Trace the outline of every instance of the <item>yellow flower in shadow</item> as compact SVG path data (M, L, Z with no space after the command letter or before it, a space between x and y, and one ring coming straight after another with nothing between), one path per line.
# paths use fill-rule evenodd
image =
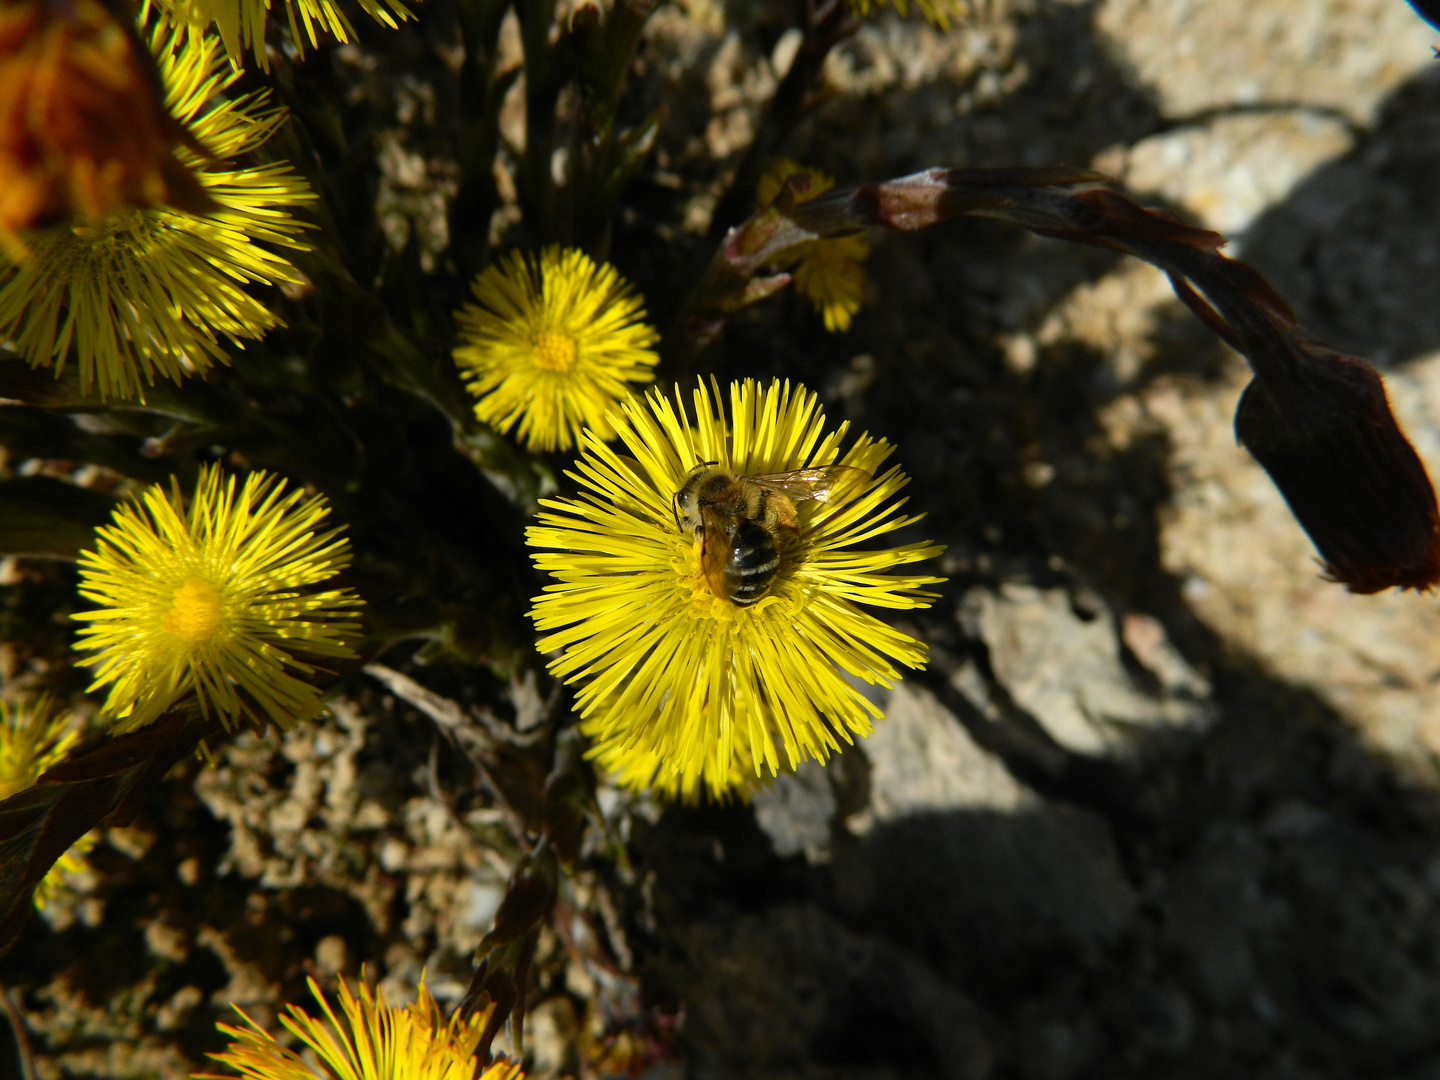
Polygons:
M140 399L158 375L177 381L229 360L221 340L240 346L281 322L246 286L302 282L298 270L273 248L305 249L299 224L288 211L315 198L287 163L235 167L225 162L260 148L284 120L283 111L267 107L264 91L229 100L221 97L240 75L224 66L217 38L158 26L149 36L165 90L165 105L214 158L205 161L181 149L216 211L201 216L163 207L122 211L99 222L58 225L25 236L31 254L17 263L0 254L0 340L9 339L32 366L54 366L58 374L74 354L82 389L93 387L103 398Z
M33 786L43 773L64 760L80 737L81 729L72 716L59 711L50 698L42 696L26 706L0 701L0 801ZM34 891L34 905L40 909L64 884L66 879L84 871L87 866L84 856L94 847L94 834L87 834L69 848L51 868Z
M155 0L154 6L163 11L167 20L201 30L211 27L218 34L231 61L237 67L243 65L246 51L250 52L263 70L269 72L269 60L265 46L266 27L272 0ZM291 38L301 56L307 43L312 49L318 47L320 34L326 34L343 43L351 41L356 35L341 6L332 0L282 0ZM403 0L358 0L358 6L368 15L384 26L395 29L399 22L414 16Z
M614 438L606 412L631 393L630 383L650 382L657 356L652 347L659 336L644 321L643 299L610 265L596 263L581 251L552 246L533 256L518 251L502 257L479 275L473 286L476 302L461 309L456 316L461 344L453 354L470 391L476 398L475 415L504 433L519 425L518 438L533 450L570 450L587 428L605 439Z
M781 269L793 268L793 282L797 291L820 312L828 331L845 332L861 306L865 284L864 262L870 252L870 244L864 233L810 241L786 250L778 263ZM794 196L797 204L808 202L832 188L835 180L822 172L806 168L791 160L783 159L771 164L762 174L757 186L756 206L762 210L773 203L792 174L803 173L810 177L808 186Z
M80 594L101 607L71 616L84 624L75 646L96 675L90 689L109 688L103 711L119 732L144 726L185 695L193 694L203 715L285 726L314 717L321 707L321 690L291 673L309 676L317 670L294 654L349 659L360 626L350 620L361 602L349 589L312 590L350 564L350 548L338 529L319 531L330 511L323 497L284 491L279 479L252 472L241 485L215 467L203 467L188 509L174 480L168 496L158 484L114 512L112 524L97 529L95 549L80 554Z
M898 467L884 468L891 445L862 434L842 455L840 445L848 426L828 432L815 395L802 388L746 381L730 387L728 413L718 391L701 384L693 395L693 417L687 416L678 387L673 402L656 392L625 402L611 418L628 458L587 432L576 467L577 497L543 500L539 523L527 531L537 567L554 579L532 607L542 652L560 651L549 667L558 677L575 684L582 727L594 741L592 754L625 785L688 799L741 792L761 774L795 769L805 757L824 761L832 751L866 733L879 713L853 683L892 685L902 667L919 668L925 664L926 646L863 610L863 606L896 609L926 607L936 595L923 590L943 578L887 572L938 555L941 547L918 541L875 550L855 547L918 520L899 514L906 478ZM777 537L778 568L767 590L753 602L739 603L718 593L703 563L704 540L682 525L676 497L696 467L706 462L740 476L840 467L849 479L824 500L798 501L793 531Z

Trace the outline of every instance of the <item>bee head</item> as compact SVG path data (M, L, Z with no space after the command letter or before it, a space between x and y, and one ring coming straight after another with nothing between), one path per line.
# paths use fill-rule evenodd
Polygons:
M694 499L696 495L695 489L697 480L706 469L719 465L719 461L703 461L694 466L687 472L684 480L679 488L672 497L672 509L677 531L683 531L684 527L682 523L682 504ZM687 517L689 511L685 510Z

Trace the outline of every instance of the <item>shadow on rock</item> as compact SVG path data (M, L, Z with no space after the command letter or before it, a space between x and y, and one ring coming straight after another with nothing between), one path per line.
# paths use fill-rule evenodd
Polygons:
M1030 792L1010 811L976 806L903 814L863 825L863 817L833 818L830 849L816 861L762 854L748 808L718 811L731 844L711 847L703 834L720 821L673 813L640 841L654 872L662 929L648 963L650 986L687 1002L685 1037L696 1077L1233 1077L1430 1076L1440 1064L1440 1038L1429 1021L1440 1003L1440 806L1434 793L1406 789L1314 697L1235 668L1216 683L1225 715L1186 751L1150 761L1119 799L1124 815ZM733 892L722 900L710 888L711 875L725 872ZM871 798L870 813L885 804L884 780ZM877 777L888 763L872 751Z
M1295 308L1301 322L1312 335L1385 367L1440 348L1440 306L1435 303L1436 277L1440 270L1440 72L1431 67L1401 87L1383 106L1375 127L1350 154L1317 170L1281 204L1261 216L1244 236L1244 257L1259 268Z

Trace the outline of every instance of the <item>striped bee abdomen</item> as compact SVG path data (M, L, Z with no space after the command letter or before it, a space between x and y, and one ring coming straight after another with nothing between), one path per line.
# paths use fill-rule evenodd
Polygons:
M763 526L751 520L741 518L730 533L731 554L724 571L725 584L733 602L743 606L754 603L765 595L779 568L779 554L774 538Z

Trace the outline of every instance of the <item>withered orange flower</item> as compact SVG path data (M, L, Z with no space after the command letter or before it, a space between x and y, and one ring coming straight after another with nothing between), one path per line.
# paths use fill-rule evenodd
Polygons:
M77 214L93 223L123 208L168 205L198 213L212 209L212 203L188 168L176 158L175 148L183 146L203 155L203 150L166 111L153 63L130 27L115 18L98 0L22 0L0 4L0 251L16 259L26 253L18 232L49 221Z

